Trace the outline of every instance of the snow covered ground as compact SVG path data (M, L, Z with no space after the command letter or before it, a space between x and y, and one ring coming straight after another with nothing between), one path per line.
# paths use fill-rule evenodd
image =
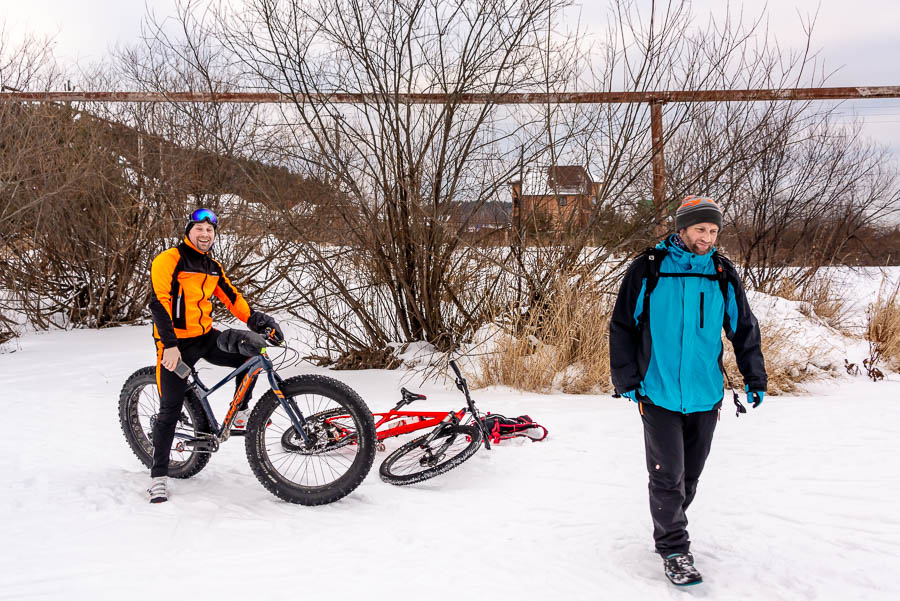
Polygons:
M152 506L145 501L148 475L127 446L119 429L116 407L120 386L131 372L154 361L149 326L25 335L0 357L1 411L7 426L0 442L0 599L312 599L331 598L416 599L658 599L691 597L717 600L900 599L900 522L897 456L900 427L900 378L877 383L848 376L813 386L809 395L771 398L738 420L726 401L708 464L689 515L694 555L706 582L690 589L675 589L664 579L659 558L653 554L640 421L634 404L605 396L533 395L497 388L474 393L480 408L507 414L527 413L550 429L543 443L511 442L480 453L452 472L417 486L398 488L380 482L376 466L358 490L338 503L314 509L280 502L257 482L246 463L242 439L231 439L196 478L173 482L171 502ZM408 371L332 372L357 390L374 410L388 410L402 385L417 388ZM462 396L447 383L428 383L418 389L430 396L420 407L438 410L462 406ZM326 370L291 368L286 374Z

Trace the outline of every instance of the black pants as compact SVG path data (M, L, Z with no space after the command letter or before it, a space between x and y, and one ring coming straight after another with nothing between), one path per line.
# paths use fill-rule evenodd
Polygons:
M689 551L690 541L686 528L688 521L685 513L696 493L698 481L711 447L712 440L718 417L718 409L703 412L684 414L667 410L648 403L641 403L640 408L643 422L647 467L649 475L649 495L651 515L653 520L656 551L664 556L674 553L685 553Z
M161 365L159 361L162 355L161 344L157 343L158 348L157 379L160 395L160 409L153 432L153 464L151 470L151 477L167 476L170 452L177 424L180 418L187 386L187 382ZM219 349L216 342L220 332L212 330L206 334L193 338L178 340L178 347L182 355L182 361L193 367L201 358L215 365L231 367L239 367L249 358L236 353L228 353ZM246 408L255 384L255 379L250 385L240 408ZM237 390L245 373L238 374L235 381Z

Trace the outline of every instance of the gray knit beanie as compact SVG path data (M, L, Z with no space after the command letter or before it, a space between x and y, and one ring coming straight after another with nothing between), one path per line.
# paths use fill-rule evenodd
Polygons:
M700 223L712 223L722 228L722 211L718 204L710 198L697 196L688 196L682 202L676 212L675 221L677 232L681 230Z

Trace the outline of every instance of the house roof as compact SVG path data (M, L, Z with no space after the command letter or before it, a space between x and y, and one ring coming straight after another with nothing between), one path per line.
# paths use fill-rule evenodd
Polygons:
M584 167L575 165L541 166L526 169L522 178L522 194L530 196L542 196L568 194L591 194L593 182L590 175Z

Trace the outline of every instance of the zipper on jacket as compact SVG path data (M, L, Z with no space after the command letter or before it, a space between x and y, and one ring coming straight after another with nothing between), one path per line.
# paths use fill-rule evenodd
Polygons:
M175 317L180 319L182 308L183 291L184 290L180 291L176 302L176 306Z
M208 255L205 255L205 262L204 277L203 281L201 285L201 292L205 297L205 284L209 275L209 272L212 267L210 260ZM201 310L200 322L202 328L202 321L203 315ZM203 334L207 333L207 329L203 328ZM210 318L211 316L211 309L210 310ZM211 322L210 324L210 330L211 328ZM199 302L198 307L199 309Z
M699 323L701 328L705 327L704 326L704 293L700 291L700 319Z

